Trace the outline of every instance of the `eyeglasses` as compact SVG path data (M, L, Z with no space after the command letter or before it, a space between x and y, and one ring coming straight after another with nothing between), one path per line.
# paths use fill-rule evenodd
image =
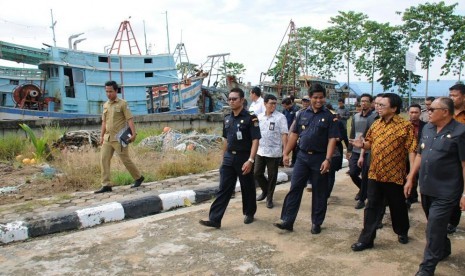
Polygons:
M385 104L375 103L375 106L379 106L377 107L382 109L388 106L385 105Z
M427 111L432 113L436 110L448 110L448 108L428 108Z
M239 97L232 97L228 98L228 101L235 101L239 99Z

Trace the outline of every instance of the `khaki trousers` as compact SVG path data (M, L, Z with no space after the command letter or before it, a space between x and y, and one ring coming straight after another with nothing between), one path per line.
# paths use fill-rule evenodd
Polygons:
M132 161L129 156L128 147L122 147L120 143L116 141L112 142L105 141L102 146L101 151L101 180L102 186L112 186L110 181L111 177L110 167L112 158L115 152L115 151L126 168L133 178L135 180L140 178L141 174L137 167Z

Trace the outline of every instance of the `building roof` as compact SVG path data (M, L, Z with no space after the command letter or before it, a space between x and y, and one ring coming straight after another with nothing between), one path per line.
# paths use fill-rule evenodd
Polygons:
M448 96L450 87L457 83L457 80L449 80L431 81L430 79L428 87L428 96L440 97L441 96ZM371 94L372 88L371 89L372 84L369 82L351 82L349 83L351 93L354 93L358 96L364 93ZM425 98L426 81L420 81L422 82L416 85L412 85L412 90L415 89L412 94L412 98ZM373 95L380 93L388 92L397 93L398 88L395 86L390 89L385 91L382 86L378 83L374 83L373 88ZM347 87L347 83L341 84L341 88Z

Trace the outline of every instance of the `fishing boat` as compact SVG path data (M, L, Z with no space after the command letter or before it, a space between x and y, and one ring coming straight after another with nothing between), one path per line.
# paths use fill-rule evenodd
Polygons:
M38 66L37 69L30 69L7 67L0 67L0 119L16 120L21 119L52 118L71 118L101 116L103 105L107 100L104 84L109 80L114 80L120 85L118 96L127 101L129 107L134 115L143 115L153 113L184 114L194 114L200 112L197 103L205 75L201 74L182 79L178 77L175 61L172 54L143 55L139 54L122 55L118 53L97 53L68 48L63 48L47 45L47 48L36 48L0 41L0 59ZM129 21L124 21L120 27L114 43L124 41L119 35L124 33L123 29L131 31Z

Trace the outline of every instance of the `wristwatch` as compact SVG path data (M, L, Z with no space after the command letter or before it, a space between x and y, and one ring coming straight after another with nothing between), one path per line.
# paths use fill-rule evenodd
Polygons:
M253 164L255 162L254 159L250 158L247 160Z
M330 163L331 163L331 159L327 158L324 159L329 162Z

